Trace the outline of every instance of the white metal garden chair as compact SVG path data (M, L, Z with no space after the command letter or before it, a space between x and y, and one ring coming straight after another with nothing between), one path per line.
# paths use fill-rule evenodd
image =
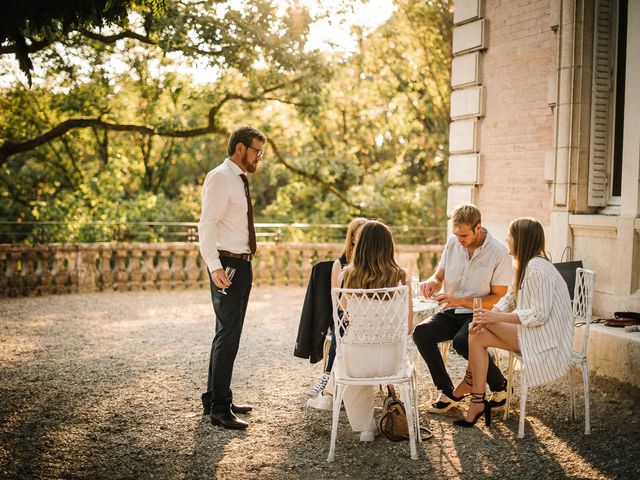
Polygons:
M576 279L574 292L573 313L574 326L583 327L581 347L579 352L572 351L571 358L571 367L568 372L569 378L571 418L576 419L575 384L575 373L574 368L580 367L583 380L585 405L584 409L585 421L585 435L590 434L589 372L587 362L587 352L589 332L592 314L592 308L595 279L595 272L581 268L576 268ZM508 418L512 395L512 382L516 359L520 362L522 371L526 368L521 356L510 351L508 366L507 384L507 400L504 415L504 420ZM520 412L518 438L524 438L524 424L526 403L528 387L525 380L525 376L521 375Z
M417 460L416 438L421 441L417 403L417 387L414 368L408 359L407 352L409 305L408 296L410 292L408 286L369 290L332 288L333 315L337 347L334 368L335 386L331 437L328 461L333 461L334 457L339 416L345 389L355 385L384 385L391 384L400 386L400 397L405 406L409 435L411 458Z

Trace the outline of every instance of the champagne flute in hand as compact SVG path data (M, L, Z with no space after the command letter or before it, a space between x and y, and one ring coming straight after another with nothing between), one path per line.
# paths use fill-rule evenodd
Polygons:
M230 283L232 279L236 271L237 270L233 267L225 267L225 273L230 281ZM217 290L222 294L227 295L226 288L227 287L220 289Z
M474 297L473 300L472 309L473 307L474 315L478 310L482 309L482 298L478 297Z

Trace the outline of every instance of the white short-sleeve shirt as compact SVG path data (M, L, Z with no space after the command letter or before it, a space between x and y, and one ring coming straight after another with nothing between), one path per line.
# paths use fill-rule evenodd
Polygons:
M490 295L490 286L511 286L513 274L512 261L507 248L504 244L496 239L483 226L482 230L487 235L482 245L474 251L473 256L469 257L467 249L460 244L454 234L448 240L437 268L444 268L444 293L458 297L480 297ZM456 313L470 312L472 310L465 308L456 308Z

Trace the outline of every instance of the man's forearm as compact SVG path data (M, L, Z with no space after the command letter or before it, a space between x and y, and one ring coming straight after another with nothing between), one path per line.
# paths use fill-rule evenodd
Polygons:
M482 298L482 308L490 310L500 299L502 296L498 294L490 294L485 296L479 297ZM473 307L473 297L459 297L458 300L459 306L460 306L472 309Z

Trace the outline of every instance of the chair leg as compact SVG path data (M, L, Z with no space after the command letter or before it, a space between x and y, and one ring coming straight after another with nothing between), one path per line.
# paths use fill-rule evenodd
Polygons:
M525 418L526 400L528 388L526 384L522 379L521 383L520 406L520 413L518 434L518 438L524 438L524 424Z
M343 394L346 387L345 385L337 384L336 382L336 389L333 403L332 422L332 426L330 444L330 448L327 460L329 462L333 462L334 458L336 441L337 437L337 432L339 417Z
M570 415L572 420L576 420L576 411L575 388L575 370L573 364L571 364L568 372L569 380L569 386L570 408Z
M507 369L507 396L503 418L503 420L507 420L508 417L512 399L513 372L515 367L515 355L511 352L509 352L508 364Z
M589 387L589 375L588 366L586 362L581 363L581 367L584 387L584 397L585 405L584 409L585 421L585 435L590 435L590 410Z
M422 444L422 439L420 425L420 418L418 404L418 387L415 368L411 377L410 389L410 393L412 397L412 401L415 417L414 426L418 442Z
M439 348L443 361L444 364L446 365L448 354L449 349L452 342L450 341L439 342Z
M417 458L415 427L413 405L409 391L410 387L408 383L403 383L401 386L401 399L405 406L407 425L409 435L411 459L416 460Z

